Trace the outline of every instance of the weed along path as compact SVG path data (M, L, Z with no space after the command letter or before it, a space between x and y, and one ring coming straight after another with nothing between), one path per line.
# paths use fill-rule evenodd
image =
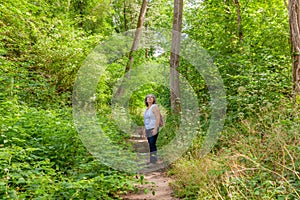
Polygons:
M172 179L167 176L165 170L163 169L158 169L160 170L154 171L146 172L142 174L139 174L135 177L141 181L136 185L137 190L135 191L137 192L132 192L128 194L123 196L123 200L178 200L178 198L173 197L173 191L171 187L169 185L172 180ZM131 138L131 142L132 142L136 151L140 153L145 153L149 152L149 148L148 143L146 138L142 138L139 133L139 135L134 136Z

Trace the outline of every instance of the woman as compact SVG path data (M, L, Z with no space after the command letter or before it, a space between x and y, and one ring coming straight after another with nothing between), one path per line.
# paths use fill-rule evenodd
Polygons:
M156 103L156 99L154 95L150 94L148 94L145 98L145 104L147 108L144 113L144 127L145 125L144 133L147 137L150 149L150 163L156 163L157 161L157 151L156 142L158 135L159 131L160 113L159 109Z

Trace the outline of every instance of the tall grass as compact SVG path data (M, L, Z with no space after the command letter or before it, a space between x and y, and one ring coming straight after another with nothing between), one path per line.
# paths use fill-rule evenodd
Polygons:
M198 149L194 149L192 153L193 158L185 158L177 162L171 172L175 176L176 180L173 185L177 195L183 199L251 199L255 200L264 199L276 199L281 200L296 199L300 199L300 125L299 106L286 103L282 103L281 106L273 107L272 106L261 108L258 113L247 119L241 119L239 123L232 124L224 129L222 136L214 152L208 155L204 158L197 158Z

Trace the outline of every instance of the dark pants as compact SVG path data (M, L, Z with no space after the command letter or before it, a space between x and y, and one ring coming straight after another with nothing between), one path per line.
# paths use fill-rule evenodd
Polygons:
M147 137L150 149L150 162L152 163L156 163L157 161L157 150L156 143L158 136L158 132L157 134L153 136L150 134L148 133L151 133L153 129L148 129L150 130L146 130L147 134ZM148 137L149 136L151 137Z

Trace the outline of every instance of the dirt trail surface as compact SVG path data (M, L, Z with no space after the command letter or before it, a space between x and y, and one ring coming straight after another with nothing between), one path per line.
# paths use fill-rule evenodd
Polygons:
M139 184L135 186L139 189L137 193L130 193L123 197L124 200L178 200L178 198L173 197L173 191L169 185L170 181L173 181L168 177L166 176L165 172L159 171L155 171L157 172L153 172L143 175L145 179L144 184Z
M167 176L164 170L165 169L160 169L156 171L146 172L144 174L140 174L135 178L140 179L142 175L145 179L140 183L136 185L138 189L137 193L133 192L123 196L123 200L178 200L178 198L173 197L173 191L169 184L172 180L172 179ZM132 142L134 147L137 152L142 153L149 152L149 148L148 143L146 138L142 137L142 135L141 130L136 130L137 135L132 136L131 141Z

